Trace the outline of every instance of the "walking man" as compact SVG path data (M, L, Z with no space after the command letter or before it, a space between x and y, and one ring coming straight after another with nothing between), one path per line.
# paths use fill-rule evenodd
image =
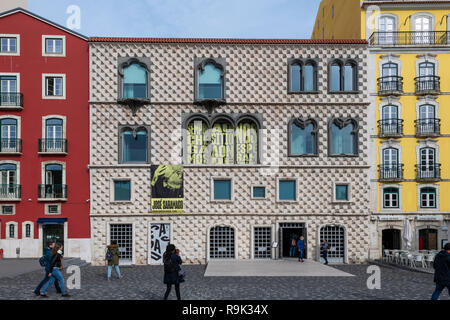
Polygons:
M328 261L327 259L329 247L329 245L327 241L328 240L324 240L321 247L322 251L322 255L325 261L325 265L328 265Z
M297 243L297 247L299 252L299 261L304 263L303 258L305 247L304 237L302 236L301 236Z
M47 242L47 248L44 249L44 256L46 261L45 270L45 275L43 279L39 284L34 291L35 295L39 296L41 288L50 280L50 276L48 275L52 272L50 272L50 267L52 254L52 250L55 245L55 241L51 240ZM61 289L60 286L59 281L55 281L54 283L57 293L61 293Z
M436 284L436 288L430 300L438 300L440 295L445 288L447 288L450 296L450 243L447 243L444 247L442 251L437 254L434 261L433 266L435 270L434 281Z

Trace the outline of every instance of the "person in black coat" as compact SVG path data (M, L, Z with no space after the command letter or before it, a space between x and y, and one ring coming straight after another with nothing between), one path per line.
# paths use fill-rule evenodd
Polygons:
M167 286L167 288L164 296L164 300L167 300L171 290L172 285L176 285L175 286L176 295L178 300L181 300L180 293L180 281L179 272L181 269L180 265L183 263L179 255L179 250L178 252L173 244L169 244L167 247L165 252L163 256L164 268L164 282Z
M434 261L433 266L435 270L434 281L436 284L436 288L431 298L433 300L438 300L440 295L445 288L447 288L450 296L450 243L447 243L444 247L444 249L437 254Z

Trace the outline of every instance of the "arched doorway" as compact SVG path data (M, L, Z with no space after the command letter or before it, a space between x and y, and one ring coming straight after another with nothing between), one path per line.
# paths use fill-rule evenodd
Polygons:
M321 228L320 231L320 240L319 247L326 239L330 247L328 254L328 261L335 263L345 263L345 254L346 250L345 245L345 229L341 226L329 225ZM319 259L323 260L322 258Z
M397 250L401 249L401 231L396 229L386 229L382 231L382 249Z
M419 250L436 250L438 249L437 238L437 229L427 228L419 230Z
M212 259L235 259L235 232L234 228L227 226L218 226L211 228L210 233L209 256Z

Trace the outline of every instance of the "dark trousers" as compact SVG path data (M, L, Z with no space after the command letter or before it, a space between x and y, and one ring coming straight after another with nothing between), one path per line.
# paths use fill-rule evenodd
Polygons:
M164 296L164 300L168 300L167 299L171 291L172 284L167 284L167 289ZM180 293L180 285L178 284L173 284L175 285L175 289L177 298L177 300L181 300Z
M40 292L41 288L50 280L50 277L47 275L51 272L47 271L45 271L45 275L44 279L40 282L38 286L36 287L35 292ZM59 293L61 293L61 289L58 281L55 281L54 283L56 291Z
M436 288L431 298L431 300L438 300L440 295L445 288L447 287L450 296L450 286L448 285L444 285L437 283L436 284Z
M325 261L325 264L329 264L328 263L327 257L328 253L327 251L323 251L323 257Z

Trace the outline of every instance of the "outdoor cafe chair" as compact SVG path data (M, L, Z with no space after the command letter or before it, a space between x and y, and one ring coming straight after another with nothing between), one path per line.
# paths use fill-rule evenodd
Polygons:
M414 256L414 263L416 266L416 263L422 267L422 268L426 268L426 265L424 257L422 254L418 254Z

